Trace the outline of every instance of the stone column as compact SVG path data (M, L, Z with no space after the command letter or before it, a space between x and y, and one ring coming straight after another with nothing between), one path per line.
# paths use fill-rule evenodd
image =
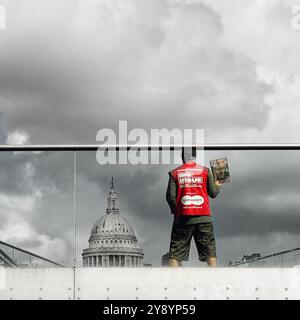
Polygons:
M131 256L125 255L125 259L126 263L125 262L126 267L130 267L131 266L130 257Z

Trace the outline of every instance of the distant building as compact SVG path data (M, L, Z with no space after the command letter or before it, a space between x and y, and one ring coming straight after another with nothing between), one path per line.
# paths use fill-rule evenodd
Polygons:
M244 255L241 261L229 264L229 266L242 267L292 267L300 265L300 248L293 248L295 249L287 250L283 251L263 256L258 253L254 253L250 255Z
M244 255L241 261L241 262L245 262L251 260L256 259L261 257L261 254L259 253L253 253L250 255Z
M167 253L163 255L162 258L162 266L168 266L169 258L169 253Z
M242 259L240 260L242 261L234 261L236 262L229 261L229 266L234 266L238 265L242 263L246 265L244 266L248 266L245 264L247 262L261 257L261 254L259 253L253 253L249 255L243 255Z
M139 247L135 233L133 228L124 217L119 214L119 210L117 204L117 195L114 187L114 183L112 178L111 187L107 200L107 205L106 214L96 221L91 231L91 234L89 240L89 248L83 250L82 256L83 258L83 266L90 267L143 267L143 250Z
M143 263L143 267L152 267L152 264L147 263Z

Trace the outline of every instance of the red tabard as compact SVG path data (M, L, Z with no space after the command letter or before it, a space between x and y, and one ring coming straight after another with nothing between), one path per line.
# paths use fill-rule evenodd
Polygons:
M211 215L209 200L207 189L208 169L194 162L187 162L182 165L171 171L172 176L176 179L177 189L176 208L175 217L186 215Z

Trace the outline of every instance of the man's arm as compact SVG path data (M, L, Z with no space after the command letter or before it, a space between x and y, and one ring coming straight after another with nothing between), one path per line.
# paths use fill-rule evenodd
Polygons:
M207 189L208 193L211 198L215 198L217 196L220 191L220 184L216 184L213 178L213 176L209 168L208 169L208 174L207 185Z
M166 199L169 205L172 214L175 214L176 208L176 204L177 188L175 178L169 173L169 179L168 186L166 194Z

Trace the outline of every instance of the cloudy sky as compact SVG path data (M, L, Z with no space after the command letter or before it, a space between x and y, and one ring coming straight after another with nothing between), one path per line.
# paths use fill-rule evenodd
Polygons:
M206 143L279 142L299 142L300 96L300 29L292 28L293 8L299 0L236 0L191 1L185 0L69 0L0 0L0 5L6 9L6 30L0 30L0 143L65 144L96 143L97 130L104 128L118 129L119 120L127 120L129 129L178 128L204 129ZM265 254L298 247L300 238L299 151L281 152L232 151L228 152L206 152L205 160L228 156L233 183L223 186L221 194L211 202L213 213L218 255L221 265L227 265L229 260L240 260L242 255L257 252ZM73 203L73 154L66 152L23 153L0 153L0 239L68 265L72 262ZM86 247L90 230L95 220L104 214L110 177L115 177L121 212L134 226L139 242L145 253L145 262L160 265L161 255L168 251L172 219L165 198L169 170L175 166L169 165L99 165L93 152L78 153L77 166L77 229L78 263L82 249ZM193 243L189 265L197 265L195 248Z

